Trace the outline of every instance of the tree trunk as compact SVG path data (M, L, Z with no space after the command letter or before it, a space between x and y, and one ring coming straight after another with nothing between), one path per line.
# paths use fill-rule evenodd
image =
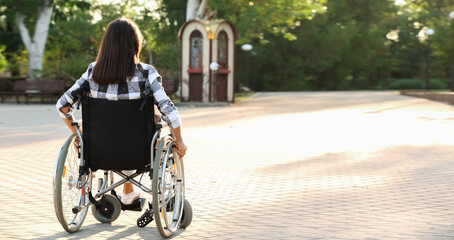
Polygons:
M196 15L198 7L200 3L200 0L188 0L187 3L186 21L194 20L196 19Z
M208 0L188 0L187 4L186 21L195 20L205 20L207 11L207 6Z
M22 40L28 52L29 65L28 76L28 80L33 80L37 77L40 77L43 69L43 61L45 46L48 34L49 27L52 15L53 5L46 0L43 6L38 9L38 15L37 19L34 33L33 38L31 38L29 32L24 23L25 16L19 12L17 13L16 18Z
M199 20L208 20L206 19L205 19L207 10L207 6L208 0L202 0L202 1L199 6L197 12L196 19Z

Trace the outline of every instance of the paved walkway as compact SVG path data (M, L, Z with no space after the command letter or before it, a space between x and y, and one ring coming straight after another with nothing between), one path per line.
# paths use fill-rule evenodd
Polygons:
M190 228L176 232L177 239L454 239L454 107L423 99L400 96L390 92L305 92L301 93L260 93L251 99L228 107L206 108L181 108L185 139L189 148L185 163L187 186L187 197L193 206L194 218ZM51 189L54 166L58 151L69 132L58 117L53 106L47 105L0 105L0 239L75 239L85 238L102 239L159 239L160 235L153 223L143 229L136 227L136 218L141 214L134 212L125 212L112 224L100 224L89 213L80 231L74 234L65 233L54 215Z

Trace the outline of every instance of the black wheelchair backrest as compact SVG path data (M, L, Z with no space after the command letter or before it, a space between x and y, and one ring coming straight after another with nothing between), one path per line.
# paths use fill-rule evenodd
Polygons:
M153 99L143 100L145 99L112 101L110 100L84 97L82 101L82 117L84 152L84 158L87 160L89 168L93 171L100 169L109 170L145 170L147 165L150 164L151 143L151 139L155 131Z

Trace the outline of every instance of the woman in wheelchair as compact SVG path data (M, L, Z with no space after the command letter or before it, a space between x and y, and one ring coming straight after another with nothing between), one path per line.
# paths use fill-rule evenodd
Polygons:
M190 204L184 200L184 183L182 159L188 147L183 142L181 131L181 121L177 110L163 89L161 83L161 77L151 65L141 63L139 58L142 47L143 37L137 25L129 19L119 18L109 24L102 41L96 62L91 63L86 71L67 92L62 95L56 105L60 115L73 134L61 150L57 164L54 179L54 204L58 219L67 232L75 232L80 228L86 213L87 205L91 205L96 218L102 222L110 222L114 220L112 214L116 215L115 201L104 197L99 201L95 200L99 193L106 191L108 171L116 173L125 178L123 182L122 206L130 205L141 197L141 188L153 195L153 203L140 220L153 221L153 211L160 234L167 238L178 226L189 225L183 214L189 215ZM75 206L65 206L73 209L68 214L62 205L63 187L74 185L69 192L73 193L74 188L78 189L76 203L72 202ZM97 195L93 198L91 194L91 173L99 169L104 170L104 182ZM159 110L163 119L169 127L172 134L166 138L159 138L161 125L155 122L155 105ZM137 182L133 178L148 171L151 177L157 174L159 178L153 178L153 191ZM82 123L73 121L74 105L82 103ZM175 193L176 186L180 188L179 196L168 197L167 193ZM65 183L70 167L77 169ZM75 159L80 166L77 168L67 163ZM121 184L113 185L113 176L111 172L111 188L116 197L113 188ZM113 163L121 155L123 163ZM170 203L181 210L168 209ZM142 159L151 155L145 165ZM172 182L174 189L167 189ZM166 219L165 212L172 212ZM136 114L145 120L137 120ZM176 217L178 221L177 226L173 223ZM140 125L142 130L134 130ZM72 153L78 157L68 156ZM76 151L70 148L75 145ZM88 197L90 202L85 204ZM102 151L103 156L98 158ZM146 144L151 145L147 149ZM136 139L147 139L142 141ZM162 219L158 222L158 217Z

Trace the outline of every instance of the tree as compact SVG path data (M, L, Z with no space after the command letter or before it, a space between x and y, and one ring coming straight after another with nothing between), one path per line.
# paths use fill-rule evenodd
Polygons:
M28 54L30 64L31 78L39 75L69 79L77 77L90 61L94 61L106 25L117 17L126 16L138 23L146 41L141 56L142 61L154 64L166 78L179 78L180 42L177 37L179 29L185 21L192 20L225 19L231 21L236 27L239 39L236 46L236 83L242 83L244 53L239 47L245 43L251 43L255 47L251 53L251 66L256 77L258 90L327 90L381 88L386 84L387 78L415 78L424 74L427 43L421 34L427 27L434 28L436 33L432 38L432 68L434 77L445 77L449 75L452 62L452 47L453 21L446 16L454 8L454 0L409 0L403 5L399 6L393 1L359 0L277 0L273 1L255 0L156 0L156 6L149 1L137 0L120 1L109 4L95 0L3 0L0 4L0 43L7 48L1 53L8 61L8 70L15 76L22 75ZM45 27L38 27L39 18L46 6L53 6L42 62L44 69L32 70L30 43L37 44L35 40Z
M180 59L180 42L178 38L178 33L181 26L185 23L186 20L187 4L182 4L183 0L161 0L158 8L153 13L155 14L145 14L150 16L138 21L138 25L150 25L150 28L146 29L142 28L147 42L145 46L145 52L149 52L152 57L152 64L156 66L165 79L179 79Z
M431 68L433 73L433 77L445 78L451 74L452 54L452 22L447 15L453 10L454 4L454 0L415 0L407 1L399 5L397 11L393 14L393 18L397 24L396 29L399 37L391 41L389 48L395 62L393 69L393 77L407 77L405 78L417 77L423 78L426 70L425 60L427 57L427 37L424 32L427 28L431 28L435 30L435 34L431 38L431 55L432 61Z
M237 0L235 1L227 0L209 1L209 7L212 17L229 20L237 27L239 38L239 43L249 42L253 39L258 39L266 41L263 37L267 32L276 35L282 35L288 39L293 40L296 38L290 31L300 25L302 20L311 19L317 15L326 12L326 5L327 0L313 0L309 1L293 0L263 1Z
M28 61L29 65L28 72L28 79L32 80L42 75L43 67L43 60L48 34L51 23L52 15L56 19L63 16L73 14L74 10L83 9L90 5L86 1L80 0L5 0L0 4L0 8L7 9L1 13L9 22L15 21L23 43L28 53ZM33 31L33 35L29 34Z
M217 17L231 20L237 27L240 39L239 44L248 42L254 45L255 72L258 73L258 90L333 90L355 88L379 87L389 74L390 58L385 45L386 40L385 35L392 27L386 25L389 14L393 11L392 4L388 1L361 0L303 1L284 0L274 1L219 0L210 2L210 9L217 9ZM243 68L239 67L235 72L242 74ZM239 61L242 57L243 51L238 51ZM241 81L243 77L235 77Z
M47 41L47 45L44 57L44 63L43 76L52 78L73 80L78 78L81 72L85 72L87 65L95 60L102 35L102 29L96 24L92 23L93 17L87 11L77 11L68 20L55 18L55 19L49 30L49 35Z
M395 10L393 2L387 1L363 0L341 0L337 1L329 1L327 6L328 8L327 15L329 16L325 25L336 24L346 33L347 44L343 48L340 57L342 61L338 64L345 68L347 76L337 80L348 85L346 87L354 89L369 88L380 88L382 84L389 76L391 62L386 44L387 40L385 36L394 27L388 20Z
M25 13L21 11L19 7L16 5L17 9L16 16L17 25L23 42L28 52L29 65L28 78L31 80L35 79L35 77L40 77L43 69L43 61L44 51L46 43L49 27L50 22L54 5L48 0L43 0L45 1L37 2L34 4L37 9L37 14L36 23L34 27L34 33L32 37L29 30L24 22L26 17Z

